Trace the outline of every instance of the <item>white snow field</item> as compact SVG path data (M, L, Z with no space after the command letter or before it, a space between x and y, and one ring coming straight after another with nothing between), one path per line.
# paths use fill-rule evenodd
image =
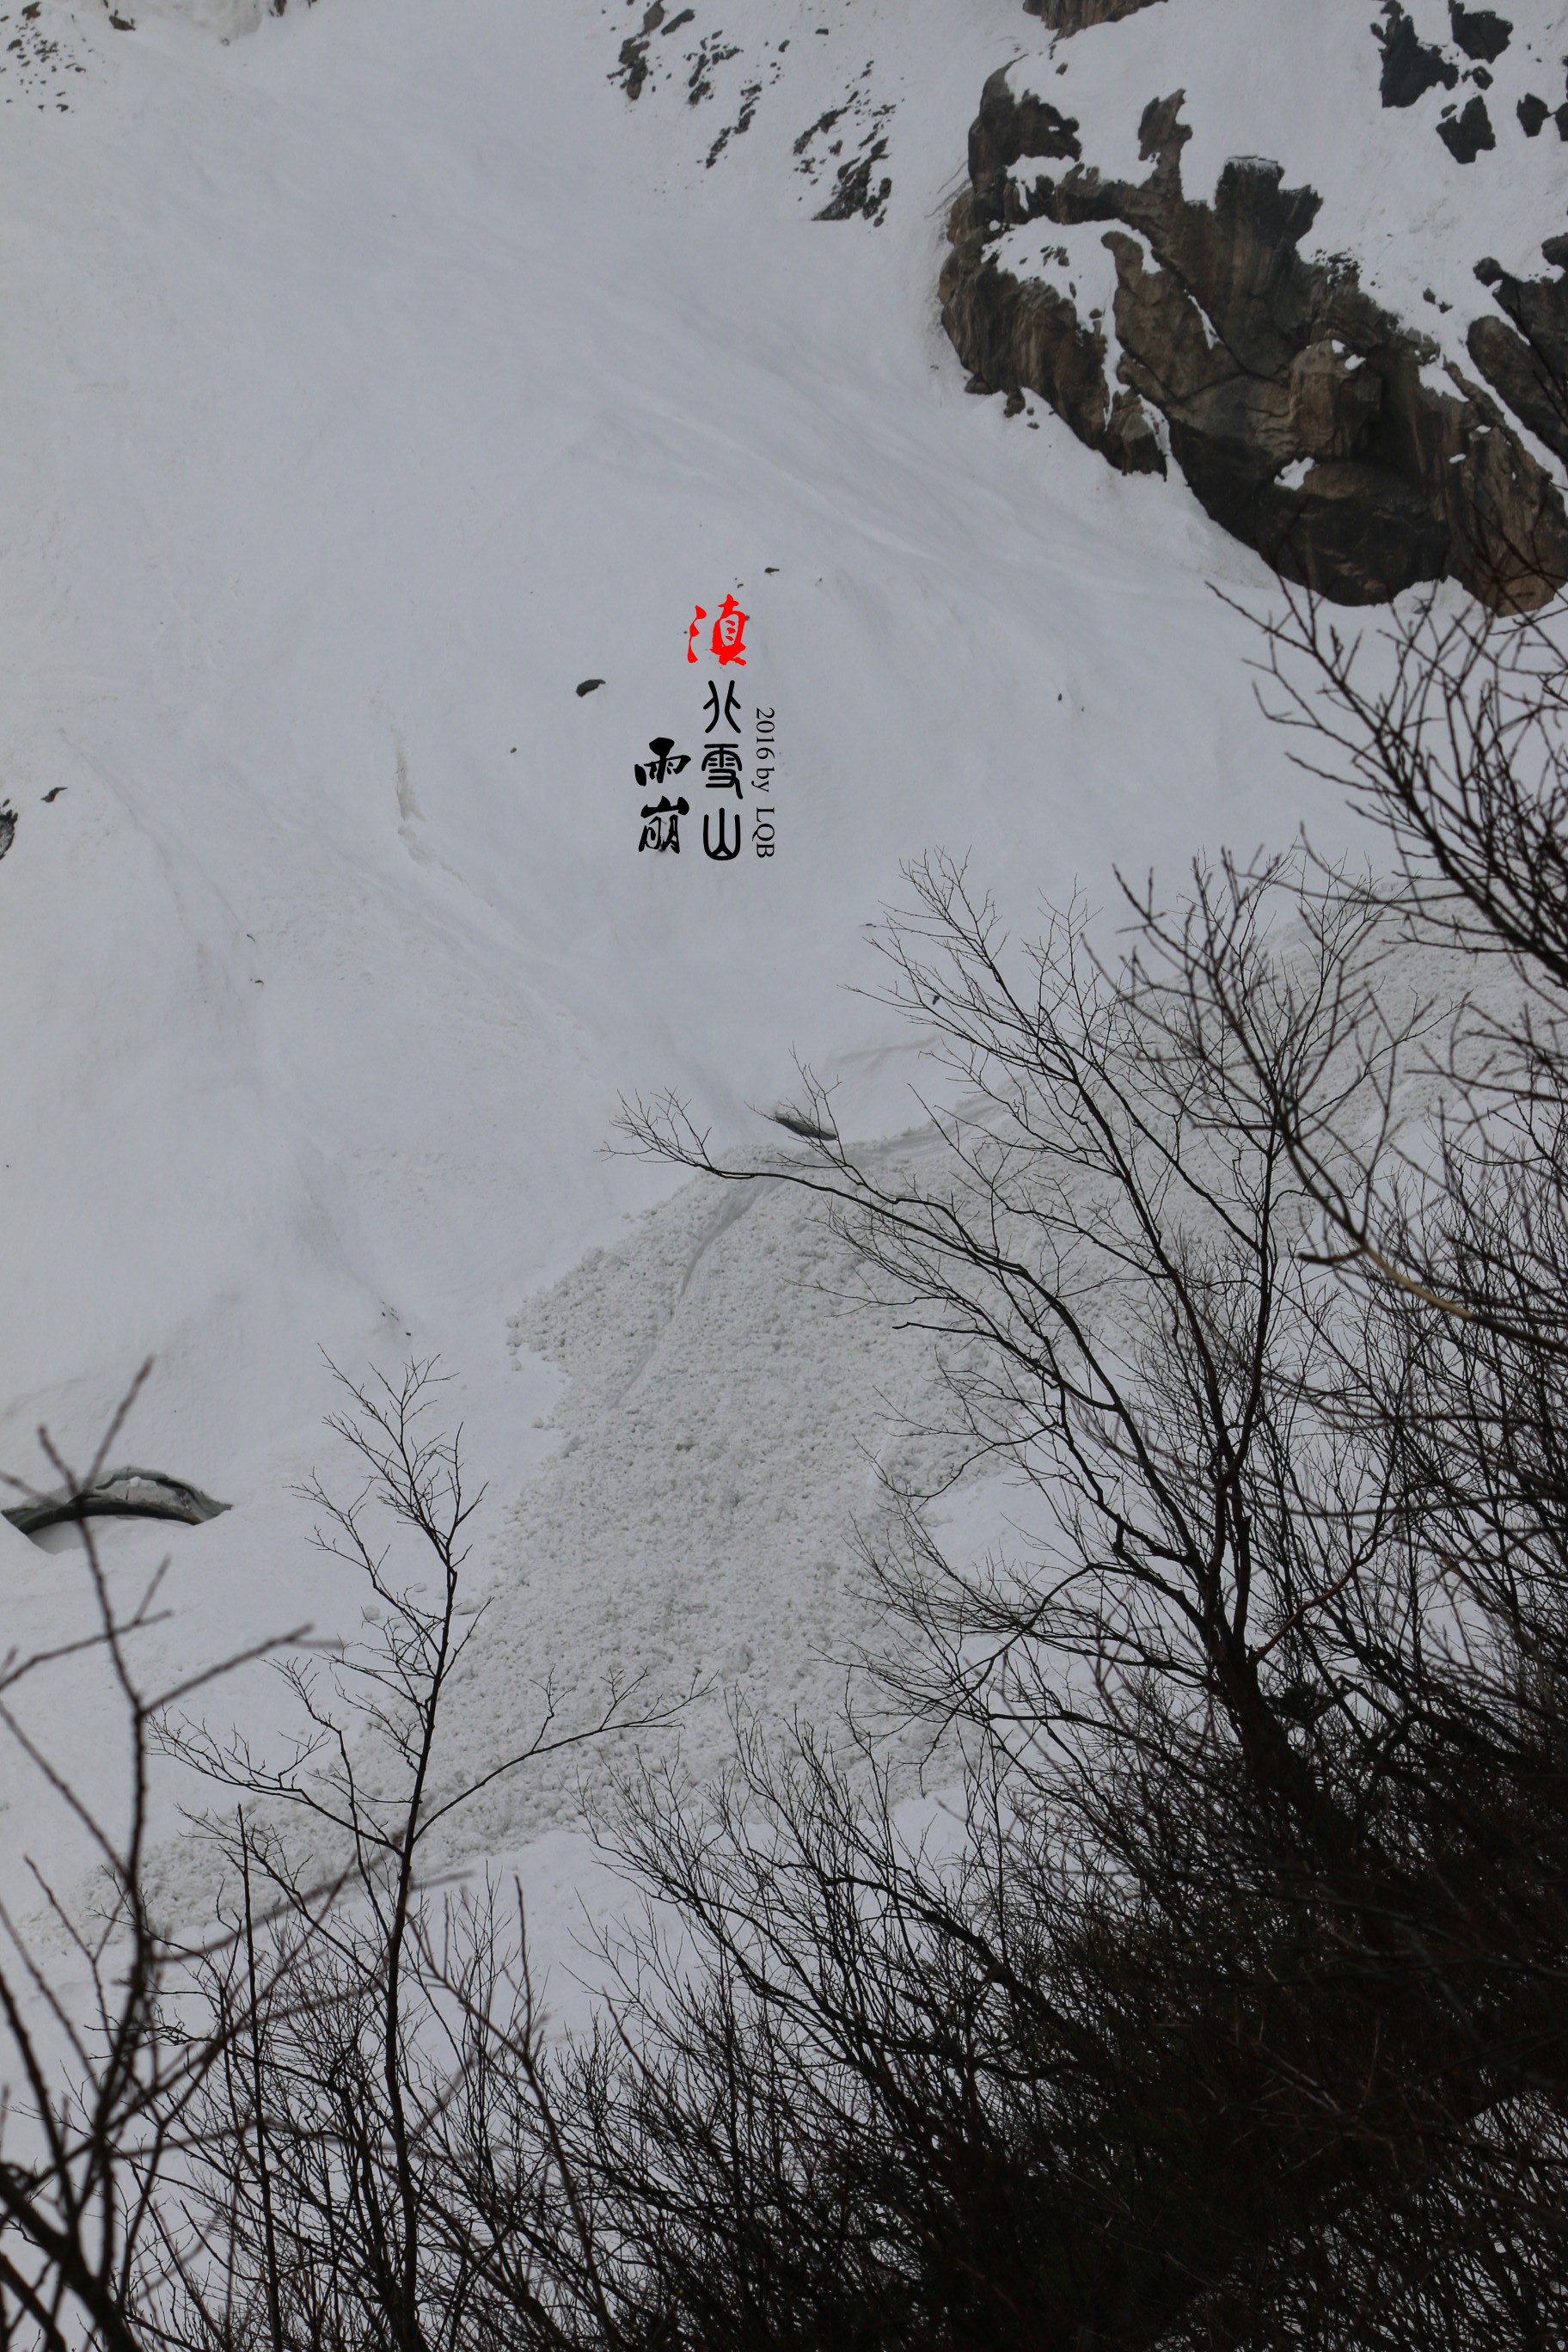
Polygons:
M279 20L240 0L123 0L126 32L93 0L0 17L1 790L17 822L1 866L0 1461L38 1476L37 1423L81 1459L143 1356L156 1368L118 1455L198 1483L234 1507L200 1529L111 1528L120 1568L172 1560L161 1650L172 1671L294 1622L352 1629L359 1596L310 1552L295 1482L330 1456L326 1353L352 1372L439 1352L488 1496L474 1566L493 1609L455 1733L476 1763L500 1750L545 1672L588 1696L613 1667L704 1687L682 1734L694 1769L722 1758L728 1690L773 1709L831 1707L858 1629L850 1533L929 1372L917 1345L833 1307L831 1255L800 1202L778 1188L718 1201L605 1148L621 1092L674 1087L730 1146L765 1143L798 1053L840 1085L843 1130L873 1138L910 1127L921 1042L853 987L876 978L864 930L927 846L965 852L1018 928L1075 888L1107 905L1114 865L1177 880L1194 851L1345 830L1255 708L1248 629L1210 590L1268 604L1268 572L1208 523L1179 480L1121 479L1047 413L971 398L935 313L943 226L984 77L1011 56L1124 145L1146 98L1185 85L1194 191L1232 151L1266 151L1323 190L1322 244L1360 253L1373 288L1408 316L1436 284L1451 337L1486 299L1468 273L1482 250L1524 271L1563 212L1562 142L1510 138L1462 173L1408 118L1381 110L1363 0L1177 0L1057 47L1014 0L715 0L648 37L650 76L634 103L615 68L643 0L295 0ZM776 856L706 856L639 855L637 762L660 734L696 752L709 682L776 713ZM573 1881L570 1775L509 1783L468 1819L467 1853L533 1851L543 1886ZM795 142L836 105L854 142L883 127L886 218L814 222L834 178ZM73 1563L0 1526L6 1646L74 1622ZM110 1787L121 1750L86 1667L56 1682L50 1727ZM687 661L689 624L731 593L749 615L746 667ZM54 1834L7 1764L5 1853ZM1534 8L1532 47L1554 60L1568 11ZM208 1706L268 1707L254 1673Z

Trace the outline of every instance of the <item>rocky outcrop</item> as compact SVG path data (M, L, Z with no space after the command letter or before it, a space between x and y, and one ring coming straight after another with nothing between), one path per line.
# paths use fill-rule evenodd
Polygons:
M1461 101L1457 94L1441 105L1432 127L1454 160L1464 166L1497 148L1500 139L1484 92L1493 88L1492 66L1510 48L1514 29L1511 21L1490 8L1468 8L1461 0L1448 0L1449 35L1447 41L1423 41L1403 0L1382 0L1382 19L1369 27L1382 52L1380 87L1384 107L1405 110L1419 107L1429 92L1458 93L1461 82L1474 84L1476 92ZM1568 141L1568 103L1554 110L1537 92L1526 92L1515 102L1515 119L1526 138L1538 138L1548 120L1555 120L1562 138Z
M1069 35L1100 24L1120 20L1148 5L1156 5L1156 0L1024 0L1025 12L1042 18L1049 30Z
M656 31L673 29L673 23L666 24L667 12L663 0L651 0L637 31L622 41L616 78L620 79L629 100L637 100L648 76L647 54L651 37Z
M1428 89L1438 87L1452 89L1458 82L1460 68L1438 46L1420 41L1413 20L1398 0L1383 0L1384 23L1372 26L1373 36L1382 47L1381 96L1384 107L1406 108L1415 105Z
M1345 604L1384 600L1416 582L1454 575L1496 609L1534 609L1568 579L1568 519L1555 488L1483 386L1449 369L1447 385L1432 383L1436 346L1371 300L1351 261L1305 258L1300 250L1321 204L1311 188L1287 188L1278 163L1241 157L1226 165L1211 203L1189 198L1182 183L1183 93L1150 104L1140 126L1143 180L1105 179L1083 158L1078 123L1038 98L1012 92L1005 68L988 81L970 139L970 187L953 207L941 291L944 325L978 389L1040 394L1121 471L1164 471L1164 445L1207 512L1290 578ZM1113 360L1108 325L1053 286L1002 267L994 247L1005 230L1038 220L1078 230L1097 225L1115 264ZM1016 167L1026 159L1067 166L1029 179Z
M1477 267L1476 276L1491 289L1507 320L1488 317L1474 322L1468 336L1468 351L1476 366L1512 411L1562 462L1568 466L1568 236L1547 239L1542 248L1544 259L1560 274L1552 279L1521 280L1504 271L1494 259L1483 259Z
M1488 65L1494 64L1509 47L1513 33L1513 24L1493 9L1467 7L1461 0L1449 0L1450 25L1454 41L1468 58Z
M1436 132L1456 161L1461 163L1472 163L1480 152L1495 151L1497 141L1485 99L1479 96L1469 99L1463 110L1438 121Z

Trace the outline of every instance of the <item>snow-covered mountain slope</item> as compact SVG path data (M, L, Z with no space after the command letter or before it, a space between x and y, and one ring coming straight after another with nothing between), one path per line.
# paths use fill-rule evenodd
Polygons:
M95 0L39 0L0 66L4 593L0 784L16 822L0 872L4 1083L0 1456L30 1472L38 1420L81 1456L142 1355L158 1360L125 1450L235 1507L200 1529L121 1531L123 1561L172 1555L170 1657L188 1659L299 1618L351 1623L358 1601L312 1561L291 1484L323 1453L324 1349L348 1369L439 1350L490 1491L479 1564L497 1579L496 1649L474 1700L473 1738L552 1660L584 1683L612 1659L713 1675L693 1752L716 1754L727 1675L778 1700L828 1690L834 1669L795 1670L845 1638L848 1522L875 1490L868 1460L923 1377L900 1343L820 1328L799 1286L816 1247L796 1208L765 1202L699 1253L710 1205L693 1197L626 1225L675 1189L668 1175L603 1153L619 1092L673 1087L739 1143L793 1087L792 1052L839 1079L846 1132L905 1127L920 1042L850 985L873 976L862 930L927 845L967 851L1016 923L1077 886L1105 902L1114 865L1175 875L1198 847L1342 831L1343 813L1291 769L1253 702L1248 628L1210 590L1267 604L1270 576L1173 482L1118 477L1038 402L1019 418L973 397L936 313L945 220L986 76L1051 37L1010 0L728 0L649 24L643 0L322 0L274 19L244 0L157 0L115 23ZM681 856L639 853L640 763L658 736L697 761L709 688L736 684L748 758L760 706L776 729L776 855L701 856L699 772ZM1234 29L1230 0L1171 0L1079 42L1189 35L1195 59ZM19 1629L52 1622L61 1562L0 1525L0 1559ZM687 633L731 595L748 615L744 668ZM1249 0L1259 85L1299 0ZM858 212L815 220L879 141ZM1323 4L1323 41L1367 40L1364 8ZM1381 166L1357 184L1364 216L1391 202ZM750 1444L737 1397L788 1434ZM529 1822L497 1811L481 1834L505 1841ZM647 1370L616 1358L630 1317Z

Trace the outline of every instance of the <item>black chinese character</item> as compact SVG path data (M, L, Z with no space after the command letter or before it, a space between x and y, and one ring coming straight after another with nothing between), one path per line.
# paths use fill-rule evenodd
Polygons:
M705 853L711 859L721 861L731 860L739 854L742 839L742 820L738 812L735 817L733 844L729 843L726 831L726 813L721 810L704 814L703 839ZM714 845L710 837L710 827L716 814L718 824L718 846Z
M651 739L648 748L656 756L649 763L635 765L635 774L639 786L646 790L663 784L668 777L678 775L689 762L689 755L680 754L673 756L673 740L666 737Z
M709 747L702 755L702 764L706 774L708 789L727 790L732 787L739 797L743 797L740 779L742 761L738 745L721 744Z
M721 712L717 682L710 682L708 689L708 708L711 714L705 733L710 734L721 721L740 730L742 723L735 703L736 682L732 679L728 682Z
M643 831L638 845L639 853L651 848L658 852L672 851L679 854L679 819L689 814L689 803L682 795L672 804L667 796L661 796L658 803L642 807ZM739 821L737 817L737 837L739 834Z

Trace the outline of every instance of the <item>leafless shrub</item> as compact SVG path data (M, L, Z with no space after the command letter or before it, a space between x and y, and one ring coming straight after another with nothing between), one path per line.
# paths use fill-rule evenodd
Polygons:
M457 1764L442 1741L452 1680L485 1620L462 1590L468 1525L481 1497L466 1490L458 1440L431 1423L438 1375L424 1361L393 1382L344 1383L349 1407L330 1424L363 1474L360 1493L345 1502L315 1483L319 1546L364 1580L378 1622L369 1641L282 1668L303 1727L279 1763L263 1759L245 1736L163 1718L164 1747L240 1801L203 1822L226 1851L239 1908L201 1983L203 2034L220 2036L226 2063L206 2074L180 2198L159 2203L157 2252L142 2282L181 2343L307 2347L383 2344L410 2352L488 2341L494 2315L530 2294L531 2266L519 2234L571 2184L550 2144L537 2013L520 1905L493 1889L442 1893L424 1860L434 1837L479 1791L545 1755L670 1721L679 1704L613 1680L593 1716L563 1724L546 1676L530 1724L476 1770ZM521 2094L538 2146L523 2145L499 2088L502 2068ZM394 1558L397 1539L413 1538L414 1569Z
M87 1607L81 1631L34 1650L9 1649L0 1662L0 1725L44 1799L47 1817L74 1832L94 1874L85 1897L31 1856L26 1858L43 1922L36 1931L19 1913L0 1907L0 2016L5 2057L0 2147L0 2341L58 2347L84 2340L128 2352L148 2341L135 2320L135 2274L167 2166L225 2047L222 2031L172 2036L165 2029L163 2000L193 1955L153 1915L146 1884L151 1819L150 1763L160 1716L257 1652L246 1652L168 1686L149 1686L139 1659L144 1637L161 1623L161 1570L122 1600L85 1517L79 1523ZM125 1786L118 1818L107 1821L84 1791L67 1735L45 1735L50 1671L87 1657L102 1663L124 1744ZM94 1487L150 1369L142 1366L85 1473L71 1469L44 1430L39 1442L64 1490L85 1495Z

